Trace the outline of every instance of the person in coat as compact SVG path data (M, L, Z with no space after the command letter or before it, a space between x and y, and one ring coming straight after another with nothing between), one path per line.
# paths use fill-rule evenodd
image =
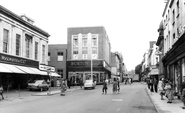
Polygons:
M107 83L105 79L103 81L102 94L107 94L107 91L108 87L107 89Z
M161 100L164 100L163 97L165 93L164 88L164 84L163 80L165 79L161 78L158 83L158 91L161 97Z
M164 89L165 89L167 98L168 98L168 102L166 103L172 103L173 96L172 83L169 81L167 81L167 82Z

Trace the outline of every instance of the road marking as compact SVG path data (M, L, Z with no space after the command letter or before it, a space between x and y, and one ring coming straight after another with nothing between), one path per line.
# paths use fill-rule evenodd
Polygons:
M120 111L120 108L119 108L115 111Z
M112 101L123 101L123 99L112 99Z

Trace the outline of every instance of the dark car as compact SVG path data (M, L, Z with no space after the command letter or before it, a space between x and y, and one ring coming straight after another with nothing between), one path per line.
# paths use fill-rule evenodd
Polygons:
M30 90L40 90L41 91L50 89L49 88L49 84L46 84L48 83L44 80L35 80L34 82L30 83L28 83L28 87L26 87Z

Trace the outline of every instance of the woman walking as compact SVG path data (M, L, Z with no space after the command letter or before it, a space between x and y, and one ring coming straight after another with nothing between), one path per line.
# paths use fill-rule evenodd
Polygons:
M104 78L103 83L102 94L105 94L103 93L107 94L107 88L108 90L107 85L107 83L105 79Z
M118 84L116 78L114 78L113 85L113 93L116 93L117 92L117 88Z
M158 83L158 91L161 97L161 100L164 100L163 97L165 93L164 88L164 84L163 80L165 79L161 78Z

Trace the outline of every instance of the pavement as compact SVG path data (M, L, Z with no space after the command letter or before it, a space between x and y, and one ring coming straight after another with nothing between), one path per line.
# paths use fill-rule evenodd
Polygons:
M182 101L175 96L174 99L171 104L167 103L168 99L164 96L164 101L163 99L162 101L159 93L153 93L155 92L151 93L150 91L147 87L147 85L148 84L144 83L146 86L146 91L154 105L158 113L185 113L185 109L182 109L183 104Z

